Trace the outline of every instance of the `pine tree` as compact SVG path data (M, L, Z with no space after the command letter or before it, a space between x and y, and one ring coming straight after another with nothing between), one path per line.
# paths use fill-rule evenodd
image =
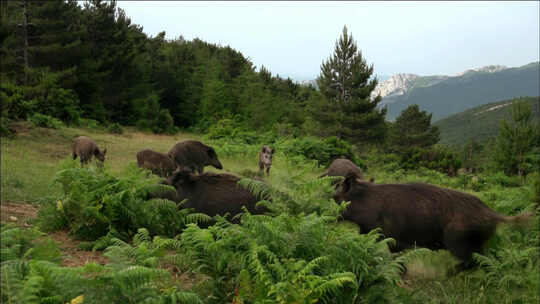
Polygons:
M373 71L373 65L368 65L358 49L355 41L344 26L342 34L336 43L333 55L321 64L321 75L316 79L321 92L327 98L319 105L319 109L315 114L315 118L332 133L340 138L355 142L362 141L378 141L383 139L385 134L385 121L386 109L378 110L377 106L381 100L380 95L371 101L370 94L377 86L377 78L371 78Z
M438 127L431 125L432 112L428 115L426 111L420 111L418 105L414 104L404 109L398 117L390 129L388 139L390 144L395 151L404 151L414 147L421 148L427 148L435 144L439 141L439 135L440 133Z
M517 174L520 176L533 167L534 158L538 162L540 146L539 142L540 138L538 126L534 121L531 110L531 104L520 98L513 101L511 106L509 119L503 120L500 123L497 137L495 142L494 157L495 167L506 172L508 174Z

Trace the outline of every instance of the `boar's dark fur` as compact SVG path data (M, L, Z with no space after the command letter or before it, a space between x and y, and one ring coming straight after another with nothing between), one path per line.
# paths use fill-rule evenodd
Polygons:
M148 149L146 149L138 152L136 156L138 166L142 168L151 170L153 174L163 177L167 177L171 175L177 167L176 163L169 157L165 154Z
M90 138L85 136L78 136L74 141L72 148L72 154L74 161L79 156L81 164L85 164L89 162L94 155L96 159L103 163L105 159L106 149L100 151L98 147L94 141Z
M526 214L512 217L497 214L476 197L465 193L421 183L397 184L381 184L377 185L359 180L354 174L350 174L339 186L334 195L335 202L352 201L342 215L343 219L352 221L359 225L362 233L366 233L375 228L381 228L384 235L396 239L396 245L390 249L394 251L412 247L416 245L433 249L447 249L462 262L455 270L460 271L473 266L472 252L480 253L485 243L493 234L499 222L525 222L530 215Z
M203 172L205 166L210 165L218 169L223 169L222 165L218 159L217 155L214 149L198 141L190 140L184 141L176 144L169 150L168 155L178 165L180 169L186 169L192 172L197 171L199 174Z
M210 216L230 214L231 218L243 211L241 206L245 206L250 213L255 214L265 213L268 209L261 206L256 207L256 203L260 200L248 190L236 184L241 179L233 175L227 174L206 173L199 175L194 174L186 170L178 170L174 174L161 183L173 186L176 190L176 194L168 193L163 198L173 199L174 201L179 202L188 199L181 208L193 208L195 212L204 213ZM237 220L232 221L237 223Z

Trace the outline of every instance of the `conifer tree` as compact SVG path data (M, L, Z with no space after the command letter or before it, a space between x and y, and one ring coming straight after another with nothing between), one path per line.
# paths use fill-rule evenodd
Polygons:
M320 105L314 116L327 130L340 138L349 140L353 142L364 141L379 141L383 139L385 134L385 121L386 109L378 110L377 106L381 100L380 95L371 101L370 95L377 85L377 79L371 77L373 73L373 65L368 65L352 36L348 32L345 25L342 34L336 42L333 55L322 63L320 76L316 79L321 92L327 98Z
M533 168L535 160L539 163L540 146L539 142L540 138L538 124L534 122L531 110L531 104L520 98L513 101L511 106L509 119L501 121L495 143L494 156L494 160L496 168L504 171L508 174L517 174L520 176Z
M420 111L418 105L414 104L404 109L398 117L390 129L388 138L391 146L397 151L404 151L413 147L422 148L427 148L435 144L439 141L439 135L440 133L438 127L431 125L432 112L428 115L426 111Z

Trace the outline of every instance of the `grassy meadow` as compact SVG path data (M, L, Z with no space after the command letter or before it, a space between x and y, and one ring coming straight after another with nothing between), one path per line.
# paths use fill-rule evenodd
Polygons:
M347 303L539 303L538 220L536 215L530 227L519 228L502 225L486 247L486 255L479 258L483 266L454 276L448 275L448 270L458 263L447 250L411 250L396 256L379 256L380 262L390 264L401 258L407 268L406 275L392 274L392 279L381 285L370 282L364 293L335 302ZM28 123L18 123L16 138L2 138L1 148L2 204L44 204L47 197L62 197L61 188L51 183L59 169L76 167L71 158L72 139L82 134L93 138L100 148L107 148L104 170L115 178L122 179L136 163L136 152L146 148L166 153L175 142L187 139L203 139L200 135L183 133L172 136L143 133L127 128L123 134L110 134L99 130L67 127L57 130L31 127ZM190 228L174 241L182 240L179 247L190 245L175 255L147 251L158 241L147 236L144 242L136 239L121 246L117 243L106 250L110 262L118 263L119 248L131 248L131 255L146 254L160 261L174 258L176 262L166 265L174 265L175 279L166 283L145 283L145 288L151 285L169 296L176 294L169 292L173 287L182 292L182 303L251 303L248 299L272 297L282 303L305 303L309 298L317 302L332 303L324 292L318 297L310 293L298 295L296 290L308 290L299 278L281 278L293 287L287 294L293 293L299 297L277 297L286 291L272 289L277 282L261 284L268 277L253 275L243 269L235 280L226 279L228 272L235 273L237 265L233 263L224 270L221 265L200 262L213 254L208 247L197 247L199 252L190 250L198 234L204 235L204 229ZM417 181L426 182L474 194L499 213L510 215L533 210L534 180L539 175L531 175L521 180L498 175L473 177L468 175L452 177L430 170L405 171L392 169L391 165L373 163L368 160L367 177L375 177L375 183ZM325 170L308 162L293 164L287 160L287 156L278 151L274 157L274 162L267 183L277 189L291 188L291 177L303 171L303 180L312 181ZM246 169L257 171L257 153L225 153L221 147L214 145L225 170L206 167L207 171L239 173ZM324 224L323 230L337 230L345 236L357 237L357 227L351 223ZM319 199L308 196L329 185L316 185L310 188L295 188L297 197L306 196L306 204ZM348 277L342 277L333 293L339 295L349 294ZM238 252L228 257L225 252L234 246L234 242L223 248L223 263L230 262ZM268 220L265 225L274 224L281 229L295 231L294 225L281 227L278 221ZM299 241L302 237L282 240L284 247ZM299 271L282 260L281 267L295 273ZM75 299L78 294L64 293L62 300ZM92 302L89 290L80 292L86 296L85 301ZM158 267L147 262L140 264L147 268ZM306 234L305 228L299 228L299 237ZM301 221L310 216L301 214L296 220ZM79 265L86 273L92 266ZM136 259L122 266L139 264ZM307 226L307 222L301 222L298 227ZM379 298L366 295L382 294ZM3 229L11 225L2 222ZM192 296L200 300L185 300ZM209 254L200 258L201 251ZM142 298L131 299L135 304ZM248 151L256 151L257 147L253 147ZM156 177L147 177L154 182ZM232 226L223 229L237 229ZM314 272L310 278L320 273ZM7 284L3 278L3 288Z

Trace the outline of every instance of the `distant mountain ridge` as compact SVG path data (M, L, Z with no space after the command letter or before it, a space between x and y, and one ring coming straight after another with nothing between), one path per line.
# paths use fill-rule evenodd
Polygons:
M373 98L380 94L382 98L389 96L398 95L402 95L408 91L408 90L420 87L426 87L447 79L451 77L460 77L470 73L480 72L491 73L498 72L509 68L501 65L489 65L484 67L469 69L463 72L458 73L454 76L443 75L421 76L415 74L403 73L394 74L384 81L380 82L370 96Z
M504 101L493 102L478 106L450 116L438 121L433 124L439 128L440 132L440 143L446 145L461 145L467 143L468 140L473 139L479 142L485 141L489 138L497 135L500 120L508 118L510 107L512 100L502 100ZM540 119L540 97L530 98L524 98L530 104L533 118L538 122Z
M534 62L523 66L512 68L501 66L493 65L475 69L470 69L454 76L420 76L412 74L396 74L379 85L375 91L383 96L381 106L387 106L387 119L392 120L400 114L403 109L412 104L418 104L421 109L434 114L431 118L435 121L470 108L491 102L495 100L504 100L522 96L528 96L535 97L540 95L540 62Z
M379 83L371 95L371 99L379 94L383 97L380 106L387 106L387 120L394 120L408 105L418 104L421 109L433 114L432 121L436 121L453 114L461 112L467 109L497 100L504 100L522 96L529 96L533 97L540 96L540 62L534 62L518 67L508 67L500 65L490 65L478 68L472 68L452 76L444 75L421 76L409 73L401 73L390 76L377 75ZM317 81L314 79L297 82L302 85L311 85L318 89Z

